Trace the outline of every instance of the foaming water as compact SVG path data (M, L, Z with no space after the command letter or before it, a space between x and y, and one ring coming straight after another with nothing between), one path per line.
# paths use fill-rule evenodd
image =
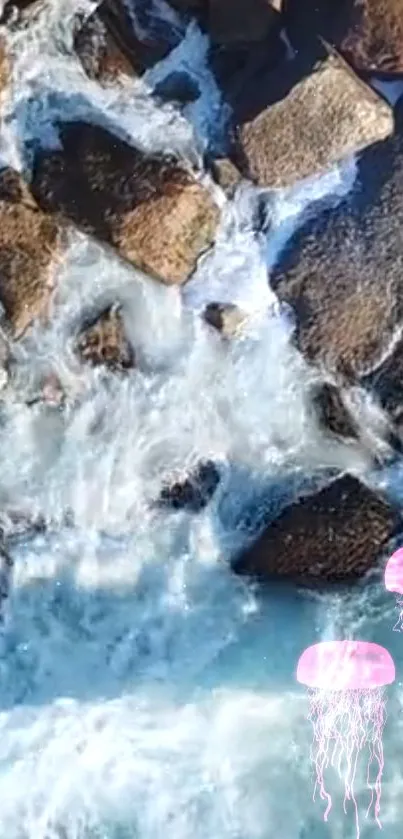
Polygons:
M290 326L267 282L270 266L296 225L317 200L340 200L354 182L353 161L295 190L265 195L270 223L269 234L257 236L251 223L256 192L244 186L231 206L215 191L224 212L216 249L200 261L192 281L182 290L154 284L78 233L72 234L67 258L60 269L50 322L35 327L14 350L16 367L0 408L1 512L43 516L48 530L12 540L14 572L0 635L0 835L12 839L268 839L351 839L355 830L354 818L342 815L342 789L331 789L335 806L331 821L324 825L320 806L311 800L310 734L307 699L293 677L301 649L317 640L355 633L393 648L397 669L401 660L399 641L392 633L393 605L374 583L348 597L311 597L279 587L262 593L231 574L228 559L257 529L263 515L273 514L308 481L319 482L323 470L343 465L347 453L324 437L313 421L304 394L313 374L290 345ZM89 5L59 2L23 36L12 36L16 59L1 147L4 161L22 164L22 136L58 144L53 119L87 117L107 124L145 148L173 151L196 168L213 128L220 98L206 64L206 37L193 25L173 53L141 81L102 90L87 80L67 52L73 12ZM139 368L123 378L80 366L73 351L73 337L85 315L116 301L121 302L126 329L136 349ZM163 482L210 457L221 472L221 483L209 507L198 515L162 510L155 503ZM402 742L401 690L399 685L389 691L381 822L389 839L400 838ZM148 89L169 72L184 66L196 76L203 96L183 114L152 101ZM239 303L251 316L249 328L232 343L224 343L199 317L205 303L216 300ZM48 372L57 372L68 397L64 411L42 405L26 406ZM365 777L356 780L357 801L367 788ZM349 451L349 465L359 471L365 465ZM377 835L370 822L363 839Z

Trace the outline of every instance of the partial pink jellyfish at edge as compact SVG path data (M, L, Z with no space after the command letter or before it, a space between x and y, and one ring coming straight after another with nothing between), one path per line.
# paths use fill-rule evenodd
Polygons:
M395 680L395 665L389 652L379 645L368 642L345 640L324 642L308 647L299 658L296 677L298 681L311 689L309 718L313 725L314 735L311 756L316 772L314 796L318 788L322 799L327 802L323 820L327 821L332 805L331 795L326 791L324 775L329 765L335 767L341 778L343 766L345 786L344 810L347 814L347 801L351 800L355 809L357 839L360 833L357 802L354 793L354 783L359 755L366 746L369 752L367 768L367 783L371 793L367 816L374 804L374 815L379 827L381 784L384 763L382 737L386 716L386 705L384 697L384 687ZM370 777L371 767L374 762L377 766L375 779L371 784Z
M403 631L403 548L400 548L395 551L388 561L385 568L384 580L386 589L399 595L397 599L397 604L399 611L399 617L393 629L396 631Z

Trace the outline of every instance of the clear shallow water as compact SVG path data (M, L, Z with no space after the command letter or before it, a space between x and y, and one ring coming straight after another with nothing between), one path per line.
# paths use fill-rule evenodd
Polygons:
M334 785L335 803L329 824L322 823L320 802L313 803L306 696L293 677L298 657L305 646L321 639L349 635L386 644L395 657L398 679L388 696L382 812L385 837L400 839L403 753L400 675L403 671L403 637L393 632L394 601L373 583L349 596L316 597L282 587L255 591L230 574L228 557L248 539L263 510L274 512L308 479L320 480L320 470L347 463L358 471L365 466L358 458L322 438L305 405L305 386L313 375L289 346L290 322L279 309L267 283L267 269L311 202L329 193L329 200L343 197L356 175L353 161L324 177L290 192L267 196L273 225L268 239L256 238L250 224L255 194L246 188L233 207L225 207L218 245L200 264L196 275L182 292L154 285L78 235L72 235L68 258L62 267L50 325L35 328L16 350L19 365L13 388L0 409L1 508L40 512L49 522L50 532L13 543L14 576L0 637L0 836L9 839L161 839L349 839L356 834L353 813L343 814L340 784ZM171 108L157 109L142 82L100 92L56 46L68 42L72 5L58 3L51 14L52 39L41 21L26 45L15 39L17 61L2 144L3 160L18 163L23 135L57 141L51 126L56 115L112 119L117 129L148 148L175 149L188 160L197 161L216 121L219 94L204 62L206 42L196 28L189 29L184 43L153 72L156 79L184 61L202 83L202 101L182 118ZM140 370L123 379L78 367L72 351L71 335L87 309L118 299L123 303L126 326L138 353ZM213 457L222 472L222 484L209 508L198 516L157 511L153 504L165 476L191 468L201 457ZM253 315L246 337L226 347L202 323L198 314L205 301L218 299L241 303ZM22 405L48 370L56 370L71 398L66 412ZM367 802L360 775L356 787L364 815ZM379 831L363 821L362 837L372 839ZM400 473L385 477L400 492Z

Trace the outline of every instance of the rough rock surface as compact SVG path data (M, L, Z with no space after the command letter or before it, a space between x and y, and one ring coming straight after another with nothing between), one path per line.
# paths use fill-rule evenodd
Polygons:
M403 317L403 254L401 249L403 216L403 103L395 110L396 134L385 142L365 151L360 159L358 175L353 192L336 207L318 210L315 218L309 220L296 234L283 253L271 276L271 285L279 297L293 308L296 320L295 341L306 357L346 382L357 383L381 362Z
M289 506L281 514L278 519L269 525L254 545L243 553L235 563L234 567L237 572L265 578L285 577L305 584L340 582L357 579L374 567L384 547L393 534L399 522L398 514L387 501L353 477L346 475L337 479L324 489Z
M342 51L348 61L359 71L390 74L403 72L403 0L303 0L286 0L286 24L287 32L294 46L298 49L307 45L315 36L320 35Z
M16 172L8 168L0 171L0 299L15 337L19 337L33 320L44 313L49 302L52 290L51 268L53 260L60 254L59 235L59 226L55 219L40 210L33 202L22 179Z
M306 177L321 173L343 159L389 136L393 130L393 112L387 103L356 77L339 56L329 54L325 60L318 63L310 75L304 77L293 86L284 98L266 108L254 118L242 125L238 134L240 165L244 174L263 187L287 187Z
M60 125L61 151L39 150L34 161L32 188L38 203L47 211L60 213L83 230L116 249L123 258L152 276L168 284L182 284L191 273L201 252L212 244L218 220L218 210L207 190L203 187L173 159L156 155L148 155L121 140L104 128L79 121Z
M214 463L208 460L200 463L192 474L169 485L163 487L158 503L176 510L184 509L188 511L196 513L201 511L210 501L220 481L220 475L218 470Z
M94 365L104 365L114 371L127 370L135 366L135 355L125 333L123 320L118 307L111 307L83 329L77 341L77 351L83 360Z

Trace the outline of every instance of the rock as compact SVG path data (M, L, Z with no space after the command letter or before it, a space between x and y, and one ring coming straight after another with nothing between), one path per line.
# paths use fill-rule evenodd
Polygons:
M222 334L225 338L233 338L240 332L247 319L247 315L239 309L236 305L228 303L224 304L218 303L209 303L204 311L204 320Z
M403 257L401 234L403 217L403 103L395 110L396 134L387 141L364 152L359 162L359 170L354 189L346 200L333 207L321 208L297 232L281 255L271 275L271 284L279 299L292 307L296 321L295 342L308 360L315 363L345 384L358 384L380 364L403 317L403 289L402 285Z
M0 171L0 300L4 308L7 319L15 337L19 337L33 320L44 313L49 302L52 290L52 280L51 271L56 259L60 256L59 226L56 220L35 206L21 177L11 169L7 168Z
M113 371L120 370L127 370L135 366L135 355L125 333L124 325L120 310L115 307L110 307L83 330L77 342L77 350L83 360L94 365L104 365Z
M272 29L280 26L280 16L282 0L210 0L209 5L207 26L212 41L222 44L234 43L257 42L266 40Z
M215 77L216 82L231 109L235 122L242 122L250 116L251 110L251 104L256 96L256 91L260 91L260 97L267 88L267 78L276 67L283 67L286 54L286 50L279 26L272 26L266 38L255 41L220 43L213 43L209 52L209 65ZM263 109L259 100L258 111ZM274 85L279 85L276 79ZM257 114L252 108L252 114Z
M208 504L215 492L220 480L220 475L218 469L211 460L200 462L192 474L184 478L164 487L160 493L159 503L175 510L179 510L184 509L190 512L196 513L201 511Z
M232 197L239 183L241 182L242 178L241 174L235 164L228 158L219 158L214 160L212 166L212 174L215 180L221 187L228 197Z
M0 4L0 24L7 23L12 13L16 11L18 14L25 13L30 6L38 6L38 0L5 0L5 2Z
M90 79L105 83L116 80L123 76L137 76L136 69L124 54L96 11L84 23L80 20L76 22L76 33L74 39L74 50L86 74Z
M362 378L361 384L368 389L375 392L382 406L399 426L402 426L403 420L403 340L401 337L392 347L390 352L386 356L367 376Z
M292 504L283 511L277 520L268 525L254 545L246 550L235 562L234 569L239 573L266 578L287 578L307 585L316 583L347 582L361 577L374 567L383 549L401 521L398 513L388 502L354 477L346 475L337 479L325 488Z
M167 0L168 3L176 10L182 13L195 14L203 13L207 13L208 6L209 0Z
M181 71L173 71L156 85L153 90L153 94L162 102L175 101L180 105L185 105L195 101L200 97L200 90L193 78L186 73Z
M324 60L317 64L311 73L294 84L280 101L276 102L240 127L238 134L240 166L242 173L262 187L287 187L304 178L324 172L343 159L389 136L393 130L393 111L385 101L358 79L339 56L330 54Z
M329 431L337 437L347 439L358 441L360 438L360 432L359 427L345 404L340 388L333 384L328 382L320 382L314 386L310 395L311 400L315 415L320 427Z
M339 49L356 70L368 73L398 74L403 72L403 7L402 0L303 0L287 0L286 11L286 29L293 45L298 49L306 47L316 35L320 35Z
M4 37L0 36L0 96L7 86L9 79L10 72L9 61L7 53L6 42Z
M322 432L333 437L340 443L346 444L362 458L363 462L367 462L369 468L378 469L389 465L403 454L403 444L393 427L389 417L372 404L368 404L364 390L352 392L327 381L320 381L314 385L309 395L314 418Z
M184 282L194 269L199 255L213 243L219 212L208 191L172 158L144 153L125 142L104 128L82 122L72 122L59 125L62 151L38 150L34 161L32 187L34 196L45 211L61 214L87 233L116 249L122 258L166 284L179 284Z
M347 59L358 71L390 73L397 74L403 72L403 0L356 0L352 3L347 34L343 38L340 45L341 50Z
M178 36L173 30L164 36L154 32L146 10L143 10L143 16L136 8L136 13L141 19L141 24L136 32L126 3L122 0L104 0L83 24L81 17L76 18L76 33L74 39L74 49L85 71L90 78L105 83L125 75L138 77L168 54L178 40Z

